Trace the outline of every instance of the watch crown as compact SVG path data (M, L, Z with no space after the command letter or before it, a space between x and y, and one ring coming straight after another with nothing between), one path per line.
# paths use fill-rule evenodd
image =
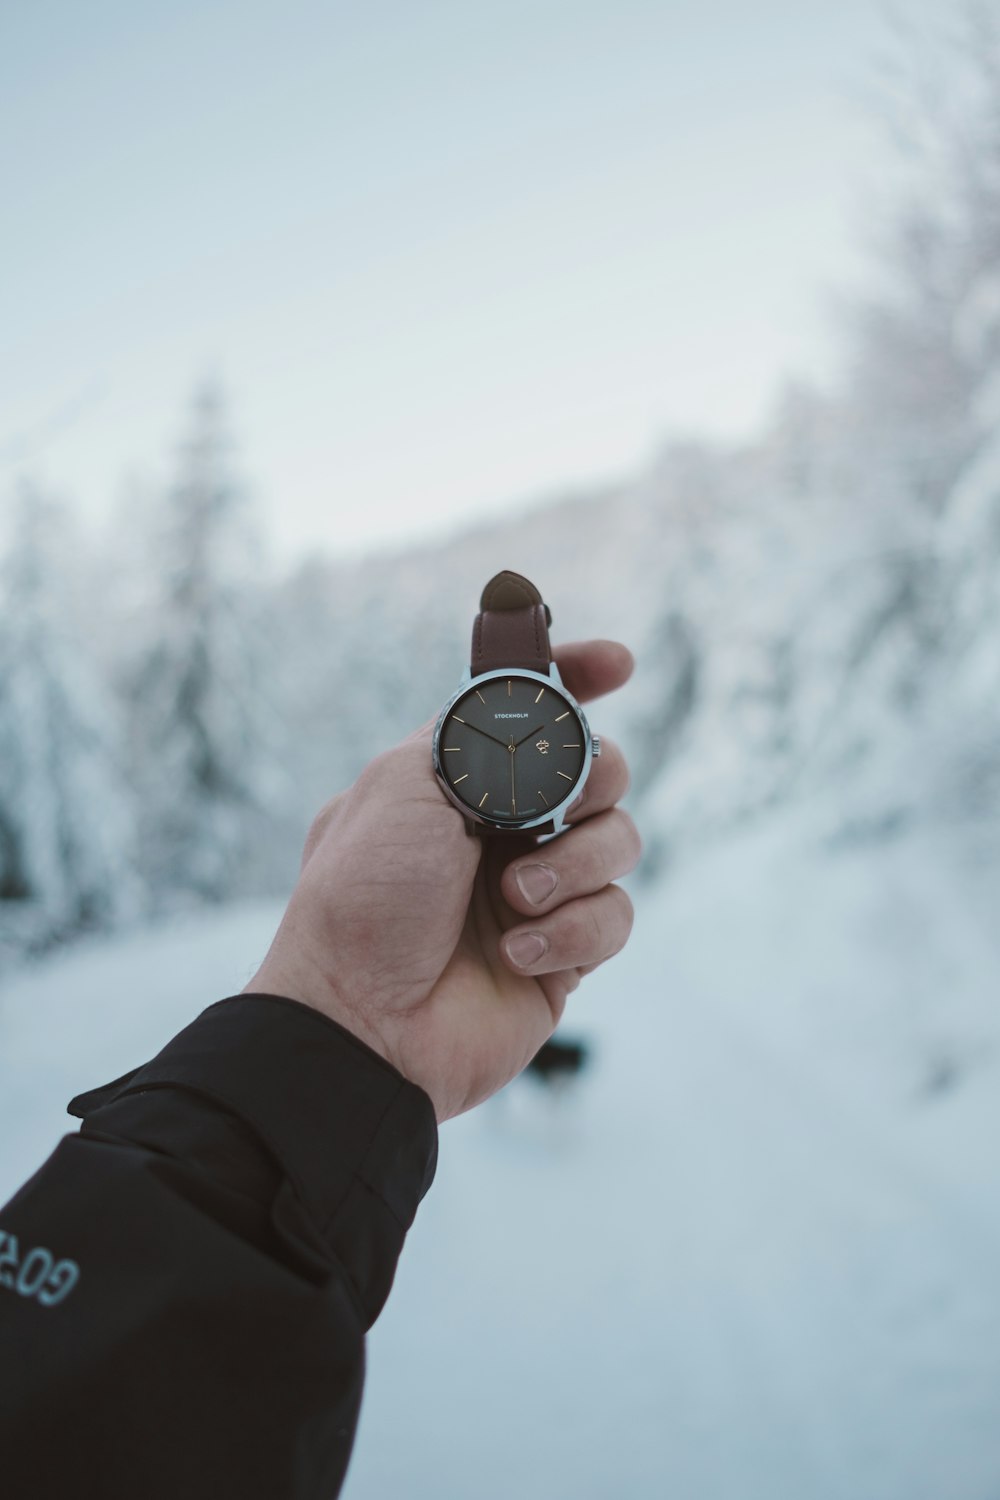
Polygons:
M592 754L595 759L601 755L601 741L599 736L594 735L592 738Z

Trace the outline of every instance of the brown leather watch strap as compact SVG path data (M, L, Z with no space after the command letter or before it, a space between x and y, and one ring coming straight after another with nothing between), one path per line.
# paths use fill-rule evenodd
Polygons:
M471 669L473 676L486 672L518 667L547 674L551 665L551 653L548 630L552 615L538 590L529 580L511 571L501 571L486 584L481 597L481 607L474 624L472 639Z

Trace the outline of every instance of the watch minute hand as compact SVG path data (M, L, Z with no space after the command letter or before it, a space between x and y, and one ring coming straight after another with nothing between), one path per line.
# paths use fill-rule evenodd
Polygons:
M516 742L514 748L516 749L544 727L543 725L539 725L534 729L530 731L524 736Z
M464 721L464 727L468 727L473 729L485 737L489 738L495 743L500 744L504 749L509 749L509 744L477 726L469 721Z

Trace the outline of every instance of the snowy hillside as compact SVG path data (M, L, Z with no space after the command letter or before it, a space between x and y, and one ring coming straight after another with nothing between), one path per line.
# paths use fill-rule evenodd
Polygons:
M818 405L835 424L836 440L816 438L807 480L788 469L792 441L779 420L758 446L728 453L692 446L666 449L642 477L614 489L543 507L514 522L474 529L452 541L339 567L316 564L286 585L288 719L304 728L295 750L305 813L380 749L434 713L468 659L470 624L481 583L503 564L536 578L553 608L555 641L599 634L625 639L637 657L637 674L621 693L592 710L596 729L622 739L634 771L632 806L646 837L648 879L751 820L769 817L788 804L817 809L830 843L878 843L914 826L937 830L1000 896L1000 684L997 525L1000 487L977 455L960 470L939 515L930 517L904 496L887 492L880 510L863 508L862 457L853 450L847 415ZM979 499L970 519L967 493L974 484Z
M370 1340L368 1387L346 1500L382 1500L388 1495L454 1500L604 1500L609 1496L683 1495L712 1500L988 1500L1000 1492L1000 1279L1000 1199L995 1144L1000 1135L1000 936L926 832L875 847L820 848L808 823L785 816L691 859L684 879L640 893L633 943L572 996L565 1030L592 1043L594 1064L569 1091L554 1097L522 1078L485 1107L442 1128L439 1174L411 1232L391 1299ZM0 1198L5 1198L73 1123L62 1113L69 1096L141 1062L199 1009L242 986L268 942L279 910L267 903L189 920L48 960L6 984L2 1001Z

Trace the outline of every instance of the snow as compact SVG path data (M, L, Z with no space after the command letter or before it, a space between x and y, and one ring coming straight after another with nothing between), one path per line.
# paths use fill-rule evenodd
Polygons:
M292 879L309 816L375 754L428 719L459 681L480 584L503 565L535 578L554 610L554 642L605 635L627 641L638 659L633 681L590 713L595 731L623 742L636 775L630 804L648 846L632 944L573 995L566 1028L593 1044L594 1066L556 1095L523 1078L478 1112L444 1127L438 1179L413 1228L388 1308L371 1336L368 1390L345 1500L474 1500L669 1495L702 1500L995 1500L1000 1493L1000 1089L1000 817L1000 322L994 46L936 50L960 113L929 109L912 78L913 187L887 199L880 285L845 304L845 369L826 394L792 383L766 431L738 450L674 438L633 480L574 493L448 538L336 564L316 558L278 579L251 556L213 397L202 397L174 490L153 500L133 491L102 559L33 491L0 565L0 965L85 930L159 912L159 924L86 939L6 976L0 998L0 1202L68 1131L67 1099L142 1062L203 1007L240 989L262 958L281 910L272 900L186 910L183 901L281 890Z
M1000 1196L997 1181L1000 941L966 874L924 830L877 844L830 846L799 810L705 847L676 880L636 890L637 924L630 946L573 995L565 1030L592 1043L594 1066L555 1095L524 1077L478 1111L442 1127L439 1174L410 1234L389 1304L370 1337L367 1393L344 1500L432 1496L438 1500L676 1495L704 1500L993 1500L1000 1490ZM261 902L207 913L112 942L87 944L9 979L2 996L0 1197L14 1190L71 1124L62 1113L69 1096L137 1065L201 1008L245 983L268 943L280 910Z

